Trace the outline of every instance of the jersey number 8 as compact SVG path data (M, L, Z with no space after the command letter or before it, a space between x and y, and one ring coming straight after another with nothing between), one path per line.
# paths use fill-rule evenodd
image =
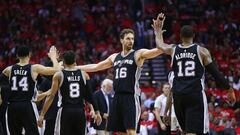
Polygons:
M69 85L70 93L70 97L72 98L76 98L80 96L80 87L78 83L72 83Z

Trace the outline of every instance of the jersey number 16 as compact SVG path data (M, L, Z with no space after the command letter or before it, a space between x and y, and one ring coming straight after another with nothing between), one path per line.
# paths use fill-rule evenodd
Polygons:
M124 78L128 77L127 76L127 68L125 67L121 67L123 68L117 68L116 70L115 79Z

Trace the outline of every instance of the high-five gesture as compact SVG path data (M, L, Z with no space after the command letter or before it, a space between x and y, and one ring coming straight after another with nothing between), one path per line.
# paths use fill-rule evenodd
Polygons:
M163 13L159 13L161 14L158 14L157 19L153 19L153 23L152 26L154 30L156 36L159 36L157 35L161 34L167 30L162 30L165 19L165 15Z
M157 48L162 50L163 52L167 54L171 54L172 48L172 46L166 45L164 42L163 37L163 33L167 30L164 30L162 29L164 24L165 19L165 15L162 13L158 14L158 15L156 19L153 19L153 22L152 26L154 30L156 44Z
M55 46L51 46L51 48L49 50L48 54L49 58L50 58L53 59L51 58L57 59L59 55L58 54L57 50Z

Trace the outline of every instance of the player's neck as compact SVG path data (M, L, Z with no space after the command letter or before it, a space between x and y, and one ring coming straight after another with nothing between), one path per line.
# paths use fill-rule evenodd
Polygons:
M67 70L76 70L75 65L73 64L71 65L65 65L64 69Z
M194 43L191 41L186 41L181 44L184 46L188 46Z
M25 65L29 64L29 58L23 58L19 59L19 65Z
M131 49L129 50L125 49L122 51L122 55L126 56L127 55L133 50Z

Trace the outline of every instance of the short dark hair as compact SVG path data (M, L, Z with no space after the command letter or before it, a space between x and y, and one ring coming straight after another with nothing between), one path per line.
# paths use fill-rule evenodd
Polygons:
M75 53L71 50L69 51L65 51L63 55L63 60L64 64L69 65L71 65L75 63L76 62Z
M124 38L126 34L132 33L134 36L135 34L133 30L128 28L129 29L123 29L120 33L120 39L123 39Z
M17 46L16 51L17 49L17 57L25 57L29 56L30 52L30 51L29 47L28 47L24 45L20 45L22 46Z
M194 37L194 31L192 27L193 26L188 25L184 25L181 29L180 34L181 38L190 38Z

